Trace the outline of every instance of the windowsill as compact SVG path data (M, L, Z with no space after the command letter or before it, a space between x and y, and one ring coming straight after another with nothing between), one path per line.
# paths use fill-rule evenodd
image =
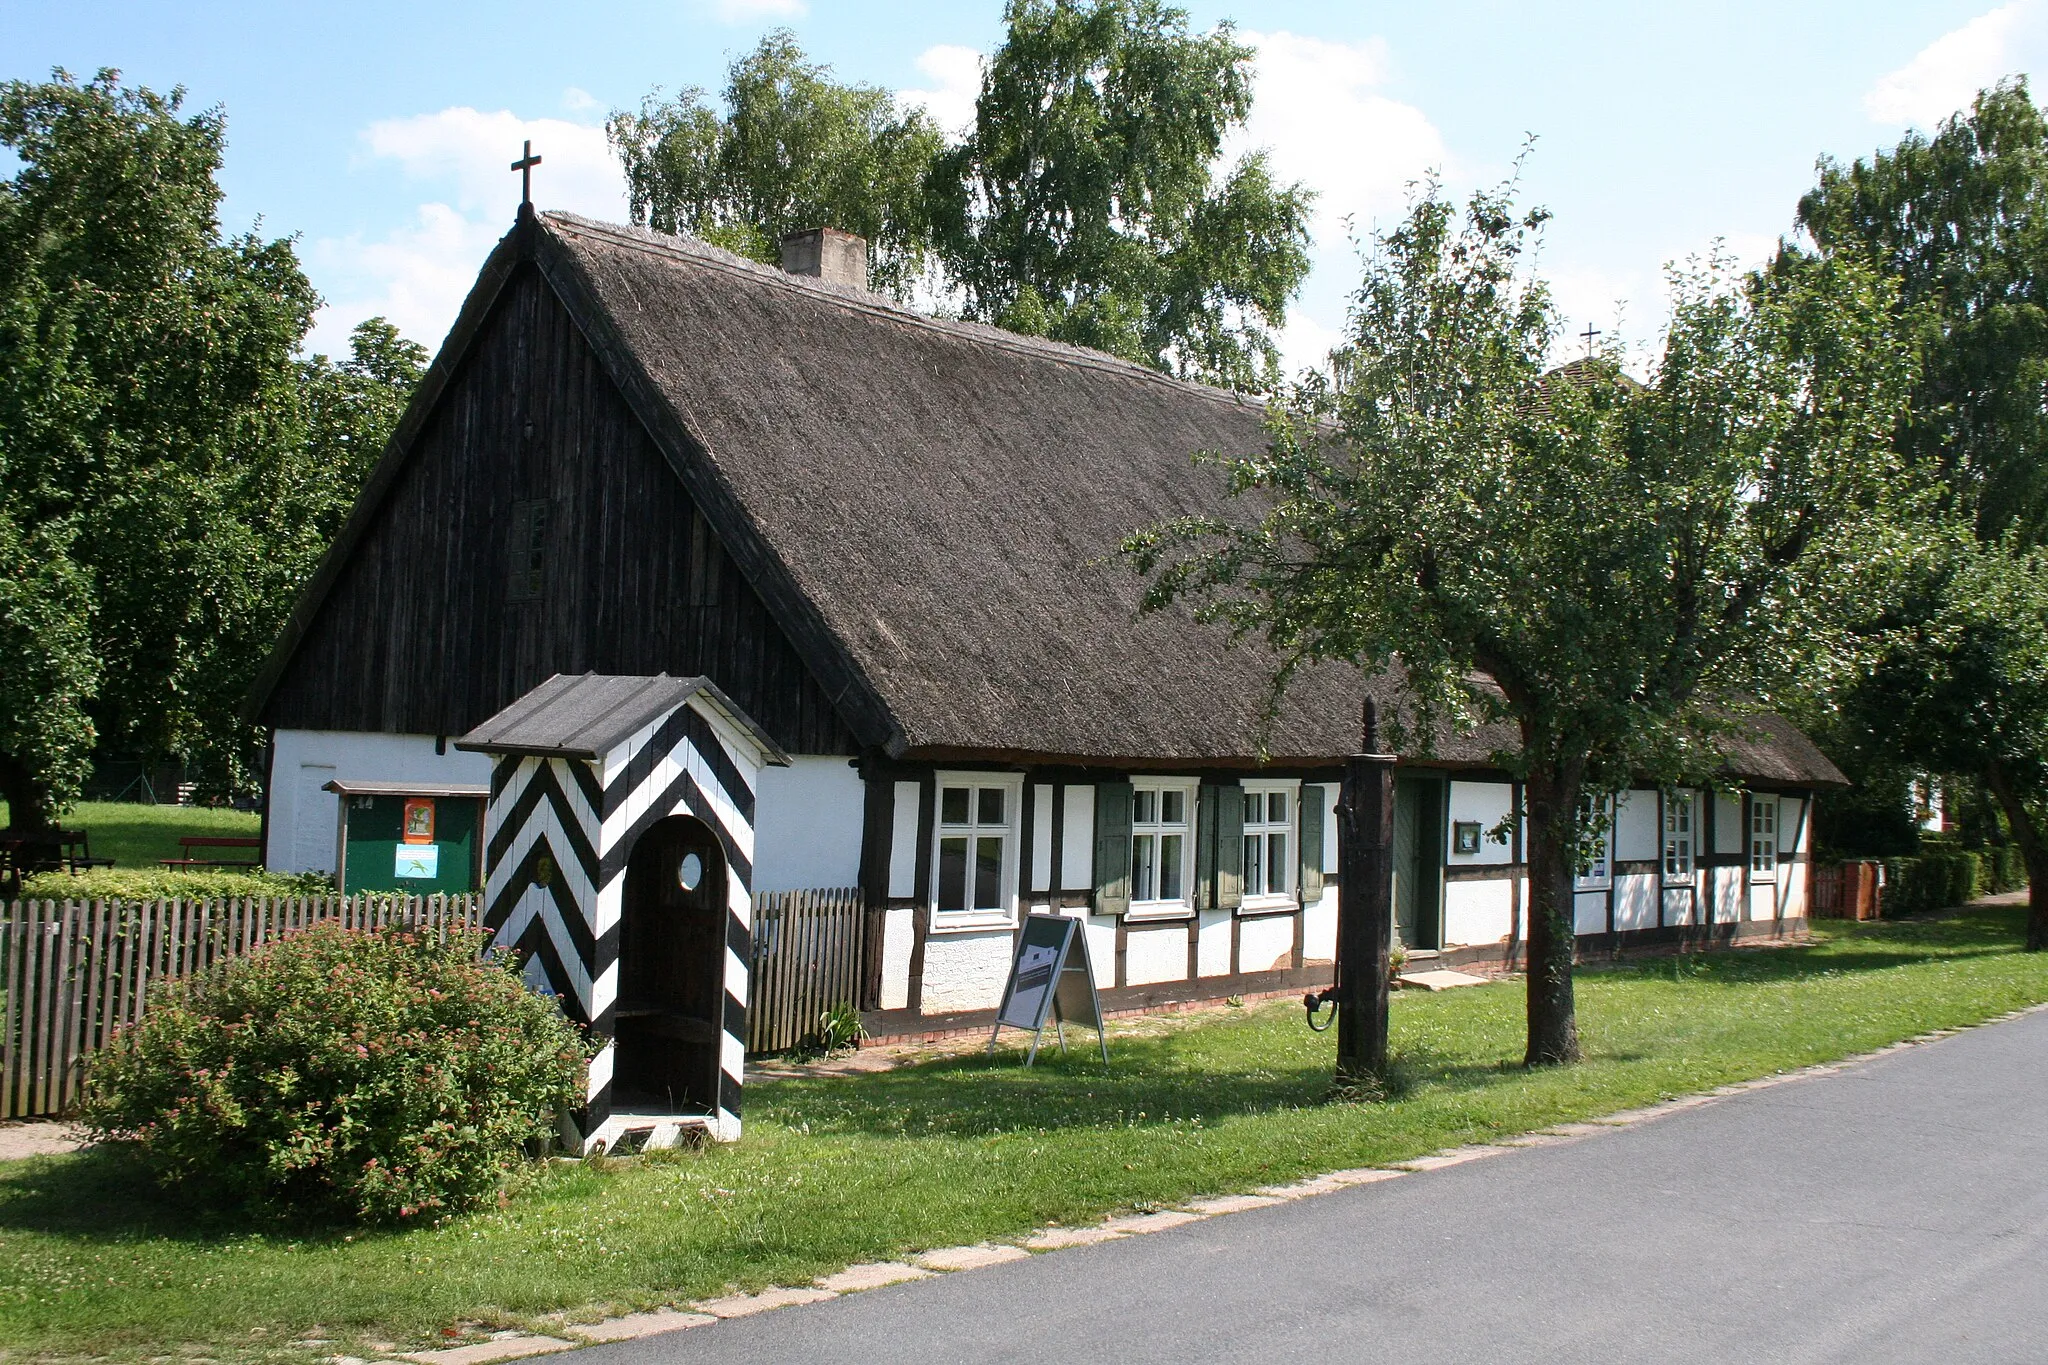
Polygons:
M1250 918L1292 913L1301 907L1293 894L1269 895L1247 897L1242 900L1236 912L1239 917Z
M1132 903L1123 916L1126 923L1143 923L1167 921L1183 921L1194 916L1194 909L1185 901Z
M1575 892L1585 893L1606 891L1612 889L1612 882L1610 878L1575 879Z
M1014 930L1018 921L1012 912L932 912L928 932L935 935L981 931L996 929Z

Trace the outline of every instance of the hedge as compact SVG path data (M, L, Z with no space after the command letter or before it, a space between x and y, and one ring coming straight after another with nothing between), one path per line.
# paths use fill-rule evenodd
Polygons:
M1881 909L1886 918L1928 913L1967 903L1979 894L1996 894L2023 888L2027 883L2024 863L2017 848L2009 845L1978 850L1936 850L1917 857L1885 859L1885 883Z

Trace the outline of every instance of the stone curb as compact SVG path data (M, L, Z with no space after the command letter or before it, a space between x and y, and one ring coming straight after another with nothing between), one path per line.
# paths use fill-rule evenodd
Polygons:
M1358 1186L1444 1169L1525 1149L1559 1145L1626 1128L1758 1090L1839 1072L1910 1048L2048 1010L2045 1001L1967 1026L1933 1031L1867 1052L1586 1120L1567 1122L1482 1144L1470 1144L1379 1166L1335 1171L1247 1194L1213 1196L1189 1201L1179 1208L1111 1217L1091 1227L1045 1227L1013 1243L987 1243L929 1250L902 1262L879 1262L853 1266L802 1288L775 1287L691 1304L688 1310L663 1309L559 1329L577 1340L513 1333L464 1346L404 1354L398 1358L422 1365L475 1365L700 1326L788 1306L820 1302L867 1289L1027 1259L1037 1253L1113 1241Z

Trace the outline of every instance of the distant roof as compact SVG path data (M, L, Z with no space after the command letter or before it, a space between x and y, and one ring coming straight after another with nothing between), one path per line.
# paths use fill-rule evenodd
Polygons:
M456 748L473 751L597 759L650 723L695 697L701 697L758 744L765 762L786 766L789 758L709 680L701 677L582 675L556 674L456 741Z

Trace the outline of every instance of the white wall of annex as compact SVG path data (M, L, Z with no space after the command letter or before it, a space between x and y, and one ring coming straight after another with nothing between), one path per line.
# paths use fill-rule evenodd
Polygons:
M992 1009L999 1004L1012 960L1014 936L1010 929L928 935L925 946L921 1012L926 1015L967 1010Z
M1685 882L1674 884L1667 882L1663 895L1663 913L1661 923L1666 926L1687 926L1698 923L1698 894Z
M1062 818L1060 889L1082 891L1093 889L1094 819L1094 786L1077 784L1065 788Z
M1714 793L1715 826L1713 852L1724 855L1745 853L1746 849L1746 830L1743 823L1743 803L1739 795Z
M1445 884L1444 936L1446 947L1499 943L1509 937L1513 927L1513 880L1506 878L1473 881L1452 881Z
M1656 873L1635 873L1615 877L1614 926L1617 931L1642 929L1658 926L1659 884Z
M265 862L271 870L283 872L333 872L338 824L337 796L321 788L331 780L408 782L488 786L492 762L487 755L461 751L448 744L445 753L435 754L435 736L281 729L275 732Z
M1617 797L1615 824L1615 847L1614 856L1617 861L1639 861L1661 858L1658 793L1653 790L1632 790Z
M1455 840L1447 841L1447 864L1452 867L1510 863L1512 859L1512 844L1496 841L1490 834L1509 815L1512 808L1513 788L1507 783L1453 780L1450 784L1449 803L1449 821L1452 827L1461 822L1478 822L1482 828L1479 850L1477 854L1460 854L1455 851Z
M1279 914L1242 918L1240 922L1239 958L1241 970L1247 973L1291 969L1293 964L1294 920L1292 915Z
M1326 885L1322 897L1305 908L1303 931L1304 966L1327 965L1334 963L1336 951L1338 901L1341 893L1339 887Z
M914 919L921 911L908 907L894 907L886 912L883 931L882 976L879 1003L884 1010L907 1008L909 1001L909 979L914 943Z
M1581 935L1603 933L1607 931L1608 893L1603 891L1577 893L1575 897L1574 932Z
M1188 933L1184 921L1141 929L1132 925L1127 934L1125 963L1127 984L1132 986L1185 980L1187 976L1187 959Z
M754 892L858 886L865 784L844 756L797 756L789 767L769 767L762 770L756 804L756 850Z
M1723 867L1715 870L1711 880L1713 891L1713 918L1715 923L1728 923L1743 919L1742 890L1744 876L1740 867Z
M1200 976L1207 977L1229 975L1231 962L1232 913L1225 909L1200 911L1197 952L1197 969Z

